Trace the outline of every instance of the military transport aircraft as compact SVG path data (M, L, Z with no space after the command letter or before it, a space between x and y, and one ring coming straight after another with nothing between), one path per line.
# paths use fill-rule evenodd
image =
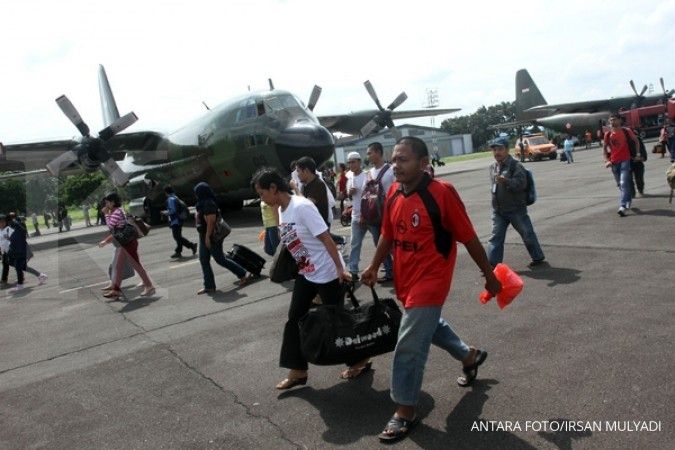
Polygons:
M222 206L232 209L240 208L244 200L256 197L250 186L250 177L261 166L272 166L288 174L290 162L302 156L311 156L319 165L332 157L334 152L334 140L330 131L371 133L385 126L394 128L392 119L421 116L420 111L412 111L407 115L392 111L407 98L404 92L386 109L382 108L370 82L366 82L366 88L379 108L375 110L318 118L312 113L322 89L315 85L308 106L290 92L275 89L271 81L269 91L250 92L211 109L203 116L170 134L147 131L118 134L138 119L133 112L120 117L104 67L99 65L99 88L104 127L96 137L91 136L89 128L66 96L57 97L56 103L83 136L77 139L10 145L5 146L8 160L0 161L0 171L16 170L16 160L21 158L27 171L9 175L13 177L50 172L53 176L102 169L116 186L126 186L132 213L157 222L164 203L163 186L170 183L188 203L193 198L192 189L198 181L206 181L212 186ZM456 110L424 110L425 115L442 114Z
M513 128L531 124L540 125L557 131L574 135L581 135L587 130L596 130L602 126L602 122L607 120L609 113L640 106L646 106L666 102L675 90L666 91L662 77L660 81L663 93L645 96L646 84L638 95L634 82L630 79L630 84L635 95L601 100L595 100L549 105L546 101L526 69L521 69L516 74L515 86L516 90L516 99L515 103L516 121L493 125L492 128Z

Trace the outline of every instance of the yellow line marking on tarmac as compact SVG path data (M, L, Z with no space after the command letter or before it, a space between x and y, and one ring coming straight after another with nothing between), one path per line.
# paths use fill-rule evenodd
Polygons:
M85 286L78 287L69 289L62 291L59 292L59 294L62 294L78 290L80 289L84 289L97 286L104 284L109 283L109 281L105 281L93 284L92 284Z
M178 264L171 266L169 266L169 269L174 269L183 267L189 265L194 264L199 262L199 260L197 259L195 260L189 261L184 263Z

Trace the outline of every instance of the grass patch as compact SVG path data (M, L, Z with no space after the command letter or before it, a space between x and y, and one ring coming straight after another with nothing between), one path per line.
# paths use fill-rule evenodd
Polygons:
M462 161L478 159L490 157L492 156L492 152L488 151L484 151L482 152L476 152L469 154L462 155L452 156L441 158L442 161L446 163L458 162Z

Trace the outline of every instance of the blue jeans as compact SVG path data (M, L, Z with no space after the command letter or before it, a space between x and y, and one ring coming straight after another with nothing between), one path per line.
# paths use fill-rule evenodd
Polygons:
M265 253L271 256L275 254L277 248L280 242L279 230L277 226L269 227L265 228L264 241L264 249Z
M352 220L351 228L351 251L349 257L349 271L352 273L358 273L359 271L360 254L363 240L367 231L370 231L375 245L377 247L380 234L380 226L362 225ZM386 277L393 278L393 264L391 255L388 255L384 263L386 273Z
M221 266L231 271L240 279L246 275L246 270L234 261L224 255L222 246L223 242L212 243L210 250L206 248L204 238L204 236L200 234L199 249L199 258L204 280L204 289L215 289L216 287L213 271L210 264L210 259L211 257Z
M572 154L574 152L571 150L566 150L564 151L567 158L567 163L574 163Z
M441 316L442 306L433 306L429 307L414 307L404 311L398 335L398 339L394 354L390 395L393 401L399 405L413 406L417 404L422 383L424 370L430 347L432 343L448 352L454 358L461 361L469 355L470 349L454 332L449 325Z
M632 182L631 168L629 159L612 165L611 167L616 183L620 190L620 194L619 203L621 207L628 207L631 200L631 194L630 190Z
M489 241L487 254L490 263L493 267L497 264L503 262L504 244L507 228L510 223L520 235L533 261L539 261L545 258L527 211L526 206L518 210L510 212L498 212L493 210L492 218L493 224L492 235Z

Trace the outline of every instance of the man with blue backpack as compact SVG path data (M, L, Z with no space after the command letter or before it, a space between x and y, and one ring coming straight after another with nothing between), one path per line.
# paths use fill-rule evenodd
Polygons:
M500 137L493 140L490 145L495 161L489 168L490 174L493 212L492 217L493 224L492 235L489 241L488 250L488 260L493 267L503 261L504 243L507 229L510 223L520 235L532 260L527 266L531 268L544 263L545 257L537 238L526 207L536 201L536 193L534 189L534 181L529 171L524 166L509 155L509 146L507 137Z
M166 213L168 216L173 237L176 243L175 253L170 258L177 259L182 257L182 249L184 246L192 250L193 257L196 253L197 249L197 244L191 242L182 236L182 228L183 222L187 220L189 216L189 211L187 206L176 194L172 186L166 186L164 190L167 200L167 209Z

